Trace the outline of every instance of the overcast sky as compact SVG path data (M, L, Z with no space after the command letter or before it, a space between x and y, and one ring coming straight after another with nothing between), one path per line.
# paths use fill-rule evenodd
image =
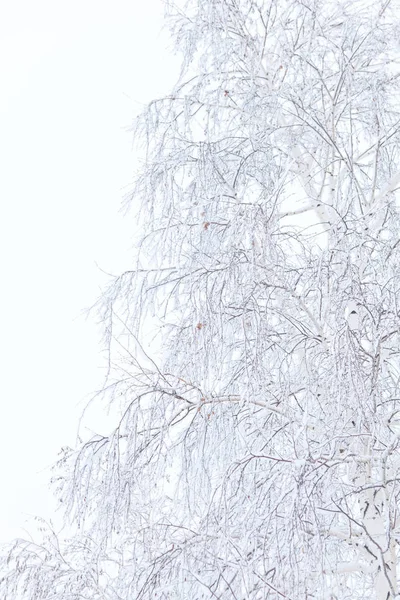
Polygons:
M131 135L125 130L140 105L168 91L176 79L177 61L165 50L169 38L159 33L162 26L161 0L116 0L104 2L96 0L71 0L64 2L53 0L5 0L0 11L1 94L0 99L0 207L1 292L0 297L1 338L0 501L0 542L19 534L29 514L49 515L51 503L46 491L47 467L53 463L61 445L74 445L78 417L83 401L103 381L98 329L93 321L87 321L79 314L95 301L108 278L96 267L116 274L130 265L130 237L134 224L119 212L121 200L128 189L134 168Z

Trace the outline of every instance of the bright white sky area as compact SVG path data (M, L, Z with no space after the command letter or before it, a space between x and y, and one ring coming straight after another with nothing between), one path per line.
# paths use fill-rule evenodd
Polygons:
M52 502L46 487L50 467L62 445L74 445L78 418L83 400L99 387L103 376L98 326L81 316L81 311L94 303L107 279L95 262L105 271L115 273L130 267L130 245L134 224L131 217L119 212L121 201L130 184L135 166L131 152L132 136L125 130L142 104L169 91L178 74L177 63L165 49L170 42L165 34L160 35L163 11L160 0L68 0L5 0L0 9L0 162L1 330L0 479L0 543L23 533L21 529L29 515L49 516Z

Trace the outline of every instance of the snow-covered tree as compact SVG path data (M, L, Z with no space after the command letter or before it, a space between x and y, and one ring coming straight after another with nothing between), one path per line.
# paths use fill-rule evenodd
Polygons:
M137 250L130 270L114 280L98 304L109 352L109 373L101 398L111 406L109 435L97 435L62 455L55 479L71 534L67 540L45 528L40 544L18 540L8 554L0 589L4 598L138 600L280 600L386 600L398 598L400 461L400 224L399 212L400 160L400 6L387 0L190 0L178 5L166 3L172 34L183 56L181 78L169 96L152 102L136 123L135 138L142 140L146 155L130 201L138 219Z

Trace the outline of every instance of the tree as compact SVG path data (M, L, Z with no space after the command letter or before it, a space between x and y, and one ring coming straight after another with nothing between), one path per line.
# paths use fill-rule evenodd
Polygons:
M138 214L140 237L133 269L114 279L98 304L109 352L109 374L101 397L110 404L116 424L109 436L94 436L75 451L64 450L54 480L73 533L62 541L47 527L41 543L17 541L10 551L0 587L4 597L44 598L220 600L398 599L400 383L400 263L398 186L400 182L399 25L396 2L359 0L190 0L184 5L167 5L172 32L183 55L182 76L170 96L152 102L136 123L136 134L144 143L146 156L130 200Z

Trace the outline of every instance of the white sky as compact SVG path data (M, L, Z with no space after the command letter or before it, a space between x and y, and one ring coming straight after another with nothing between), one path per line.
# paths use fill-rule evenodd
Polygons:
M176 80L177 63L165 49L168 38L159 35L162 24L161 0L114 0L110 2L94 0L5 0L0 9L0 76L2 93L0 97L0 314L1 324L0 483L0 542L19 534L29 514L50 515L50 496L45 489L49 473L43 470L53 463L60 446L74 444L80 402L99 386L102 379L101 359L98 330L93 321L85 321L79 313L94 302L107 279L96 266L95 260L104 271L117 273L129 266L130 237L135 224L118 212L124 192L128 189L134 167L130 134L125 132L140 104L167 92Z

